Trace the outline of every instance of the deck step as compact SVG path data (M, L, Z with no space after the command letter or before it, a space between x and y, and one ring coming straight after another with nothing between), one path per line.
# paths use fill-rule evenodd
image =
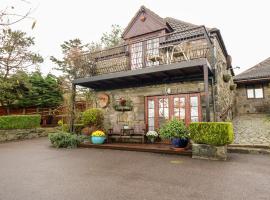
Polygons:
M144 144L140 145L130 144L109 144L97 145L89 143L83 143L79 145L79 147L86 148L95 148L104 149L121 150L128 151L147 152L157 153L170 154L183 155L190 156L192 155L192 151L191 150L179 149L170 148L170 146L168 145L152 145Z

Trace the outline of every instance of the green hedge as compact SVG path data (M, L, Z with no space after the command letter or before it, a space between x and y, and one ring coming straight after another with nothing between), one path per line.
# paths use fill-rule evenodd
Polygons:
M232 123L228 122L193 122L195 123L191 123L189 127L191 140L192 139L195 143L202 144L206 144L218 146L221 146L232 143L234 139L233 127Z
M6 116L1 116L0 119L0 129L21 129L36 128L40 126L41 118L41 116L39 115L10 115Z

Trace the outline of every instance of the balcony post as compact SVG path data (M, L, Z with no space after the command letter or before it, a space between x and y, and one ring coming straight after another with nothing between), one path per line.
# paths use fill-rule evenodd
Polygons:
M75 112L75 108L76 104L75 100L76 96L76 86L73 82L72 84L72 88L71 99L71 103L70 107L71 105L70 118L70 132L73 133L74 133L74 128Z
M205 96L206 112L206 121L209 122L210 120L210 113L209 98L209 84L208 71L208 67L207 65L203 65L204 81L204 90Z

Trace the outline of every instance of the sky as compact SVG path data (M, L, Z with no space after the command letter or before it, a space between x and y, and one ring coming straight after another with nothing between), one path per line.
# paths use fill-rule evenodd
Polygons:
M58 73L52 69L56 66L49 60L50 56L61 58L61 50L60 45L65 41L70 39L79 38L85 43L100 40L102 33L110 31L112 24L118 24L124 29L140 7L144 5L162 17L171 17L195 24L200 25L204 25L210 28L216 27L220 30L228 52L232 57L232 63L234 67L240 67L240 69L234 69L237 74L269 57L270 57L270 28L269 24L270 14L269 10L270 4L270 0L183 0L93 0L0 0L0 9L13 5L18 13L25 13L30 7L32 10L31 17L37 21L36 27L31 30L32 19L27 19L13 26L12 28L22 30L35 37L35 50L43 56L46 61L40 65L42 73Z

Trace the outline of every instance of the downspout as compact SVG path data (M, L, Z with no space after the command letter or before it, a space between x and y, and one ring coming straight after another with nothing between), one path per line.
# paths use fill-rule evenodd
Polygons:
M211 83L212 93L212 97L213 109L213 113L214 121L216 121L216 107L215 96L214 81L214 77L209 78L211 79Z

